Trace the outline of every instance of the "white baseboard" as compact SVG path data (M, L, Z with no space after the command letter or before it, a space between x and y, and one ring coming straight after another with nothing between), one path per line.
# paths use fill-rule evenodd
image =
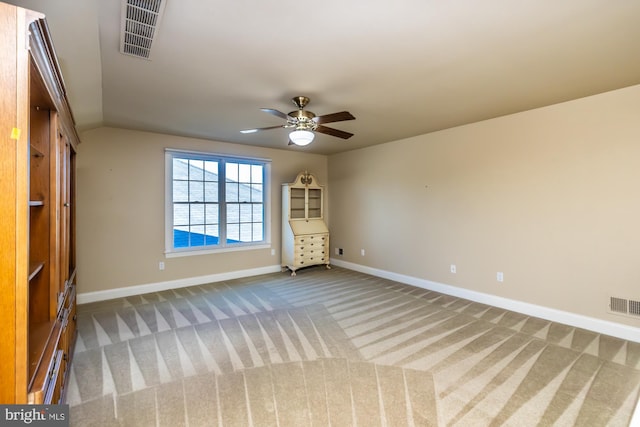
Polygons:
M593 331L631 341L640 342L640 329L630 326L546 307L453 286L428 280L400 274L331 258L331 264L337 266L383 278L446 294L548 320ZM185 287L272 273L281 271L281 265L270 266L215 274L125 287L77 294L77 303L82 304Z
M630 326L555 309L470 290L432 281L373 268L332 258L331 264L337 266L383 278L450 295L532 316L576 327L581 328L635 342L640 342L640 328Z
M634 412L632 416L632 419L629 425L629 427L640 427L640 399L639 399L636 405L636 407Z
M241 278L277 272L282 271L280 265L271 266L214 274L210 275L186 278L162 282L130 286L101 291L81 293L77 293L77 303L81 304L137 295L148 293L180 288L197 285Z

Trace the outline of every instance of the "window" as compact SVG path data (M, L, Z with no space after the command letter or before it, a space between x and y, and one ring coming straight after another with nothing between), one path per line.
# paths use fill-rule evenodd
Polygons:
M166 150L166 181L167 209L166 252L171 253L203 251L268 245L267 206L269 160L260 159L239 158L203 153Z

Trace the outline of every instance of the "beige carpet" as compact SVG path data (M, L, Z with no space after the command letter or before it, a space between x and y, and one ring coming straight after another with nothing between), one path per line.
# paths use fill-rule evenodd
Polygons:
M293 279L286 272L82 305L78 309L79 334L67 396L73 426L377 426L628 426L640 389L640 344L511 312L339 268L329 270L319 267L299 271Z

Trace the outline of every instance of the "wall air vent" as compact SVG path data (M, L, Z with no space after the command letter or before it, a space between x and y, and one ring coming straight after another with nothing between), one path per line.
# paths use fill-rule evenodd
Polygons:
M630 315L640 317L640 301L629 300L628 311Z
M620 314L628 316L640 318L640 301L636 300L630 300L622 298L616 297L610 297L609 306L609 312L615 314Z
M166 0L122 0L121 15L121 34L120 49L121 53L146 59L150 58L152 44L154 39L157 35L158 27L164 11Z

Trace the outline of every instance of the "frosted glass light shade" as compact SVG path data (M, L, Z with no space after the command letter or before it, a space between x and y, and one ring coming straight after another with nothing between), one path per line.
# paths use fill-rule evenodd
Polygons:
M310 131L306 130L297 130L290 133L289 137L292 142L296 145L301 146L305 146L309 144L313 141L314 137L314 133Z

